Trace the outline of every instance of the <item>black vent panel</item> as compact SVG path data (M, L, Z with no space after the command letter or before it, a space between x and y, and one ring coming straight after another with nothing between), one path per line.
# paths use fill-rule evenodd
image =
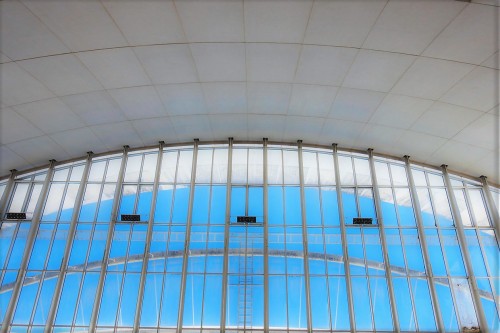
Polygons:
M256 217L254 216L237 216L237 222L240 223L256 223Z
M28 217L26 217L26 213L16 212L8 212L6 215L6 219L11 220L24 220Z
M126 222L139 222L140 220L140 215L138 214L121 214L121 221Z
M371 225L372 223L372 218L353 218L353 224L362 225Z

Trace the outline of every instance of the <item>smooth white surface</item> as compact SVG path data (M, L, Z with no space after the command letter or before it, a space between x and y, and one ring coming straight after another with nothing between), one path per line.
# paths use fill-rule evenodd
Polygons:
M471 3L449 0L432 1L368 0L344 1L223 0L131 1L64 1L10 0L0 2L0 174L5 176L11 168L24 169L45 164L52 158L59 160L82 156L88 151L100 152L117 149L127 144L134 148L154 144L161 140L171 143L199 140L225 140L229 135L238 140L268 140L330 145L334 142L345 148L368 149L397 156L410 155L413 160L436 165L448 164L450 169L478 176L485 173L493 183L499 183L498 48L498 0L478 0Z

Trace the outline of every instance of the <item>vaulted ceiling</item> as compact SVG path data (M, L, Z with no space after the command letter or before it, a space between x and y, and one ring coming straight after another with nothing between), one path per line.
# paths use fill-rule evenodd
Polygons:
M484 174L498 184L499 137L498 89L498 28L499 2L495 0L471 1L422 0L242 1L185 0L169 1L8 1L0 1L0 90L1 94L0 129L0 175L6 175L11 168L23 169L47 163L47 159L63 160L84 155L86 151L102 152L117 149L126 144L135 147L151 145L163 140L170 143L199 140L219 140L231 137L242 140L259 140L265 137L276 141L295 142L298 138L307 143L327 145L338 143L340 147L361 149L372 148L377 152L399 156L407 154L414 160L434 165L449 164L451 169L477 176Z

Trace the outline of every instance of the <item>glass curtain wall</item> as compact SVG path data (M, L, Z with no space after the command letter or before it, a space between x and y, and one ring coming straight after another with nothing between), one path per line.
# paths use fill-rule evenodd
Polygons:
M0 227L0 318L3 332L84 332L94 329L99 332L219 332L222 327L225 331L280 332L316 331L329 332L437 332L440 326L447 332L461 332L466 328L479 327L483 316L490 333L500 330L498 216L493 215L492 205L498 212L498 189L489 185L488 194L480 181L453 175L449 175L450 187L440 170L368 154L284 145L252 144L206 144L165 147L90 158L0 180L0 196L4 207ZM6 213L26 213L26 220L8 219ZM125 215L135 215L138 221L128 221Z

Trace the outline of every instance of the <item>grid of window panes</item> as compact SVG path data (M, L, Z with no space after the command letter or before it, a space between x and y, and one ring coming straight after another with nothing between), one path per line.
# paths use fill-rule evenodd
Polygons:
M43 195L47 169L17 176L8 194L5 212L26 212L27 220L7 220L2 212L0 235L0 317L3 321L7 308L14 307L9 327L12 332L38 332L51 325L59 332L85 332L95 325L97 331L131 331L135 328L145 332L216 331L223 325L229 331L244 330L297 331L313 330L344 332L351 330L393 332L396 315L402 331L438 331L438 322L432 306L439 306L445 331L458 332L464 327L479 326L470 281L475 278L490 332L499 329L499 244L483 188L479 182L451 175L451 182L460 217L453 216L449 195L442 172L413 165L409 176L404 162L375 156L372 169L368 154L340 152L335 156L333 150L277 145L268 145L266 166L262 144L218 144L144 150L92 158L84 175L85 161L55 166ZM473 272L467 272L456 226L458 220L462 222ZM139 214L138 222L123 221L122 214ZM22 279L18 299L10 299L18 279ZM255 216L256 223L238 223L240 216ZM34 236L33 249L24 253L29 233ZM353 224L353 218L371 218L372 224ZM428 257L423 249L420 234L425 235ZM436 292L439 305L432 304L432 287ZM268 328L264 320L265 303L268 307ZM27 270L19 272L24 254ZM68 255L67 266L61 267L65 251ZM1 181L0 191L7 188L7 181ZM493 197L499 190L490 186ZM410 175L416 187L410 187ZM355 327L349 327L352 316Z

